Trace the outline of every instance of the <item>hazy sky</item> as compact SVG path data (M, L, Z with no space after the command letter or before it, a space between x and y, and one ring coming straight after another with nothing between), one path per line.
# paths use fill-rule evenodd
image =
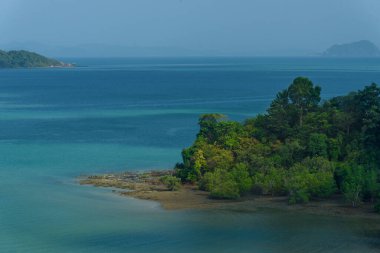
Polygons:
M0 0L0 45L8 45L20 43L42 43L52 47L73 46L84 44L101 44L131 47L154 47L179 48L225 55L302 55L320 52L332 44L368 39L380 46L380 0L374 0Z

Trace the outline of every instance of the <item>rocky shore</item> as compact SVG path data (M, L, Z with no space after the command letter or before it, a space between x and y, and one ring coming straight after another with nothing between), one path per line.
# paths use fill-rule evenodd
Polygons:
M314 214L340 216L347 216L380 220L380 215L373 212L373 207L368 204L353 208L339 196L328 200L312 201L306 204L289 205L286 197L280 197L249 195L237 200L217 200L209 198L208 192L199 190L196 186L188 184L182 185L178 191L172 191L162 182L161 178L165 176L171 176L174 172L170 170L158 170L160 171L138 172L130 172L89 176L81 177L78 182L82 185L90 185L98 187L111 187L115 193L125 196L146 200L158 201L164 209L170 210L189 209L215 209L236 211L249 212L253 212L260 208L269 208L290 211L297 211Z
M82 185L92 185L98 187L110 187L115 188L114 192L124 196L128 196L146 200L158 201L162 206L164 208L169 210L184 209L192 209L219 208L229 201L212 200L208 198L208 192L198 190L196 186L186 184L181 186L177 191L170 191L161 181L161 177L173 175L173 171L167 170L163 171L138 172L129 172L117 174L110 174L89 176L85 178L80 179L79 183Z

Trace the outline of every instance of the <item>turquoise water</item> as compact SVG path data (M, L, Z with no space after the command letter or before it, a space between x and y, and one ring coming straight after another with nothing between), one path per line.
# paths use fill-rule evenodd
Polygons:
M323 97L326 98L359 89L372 82L380 83L380 59L244 58L196 58L178 59L67 59L80 67L72 69L22 69L0 70L0 252L246 252L380 252L380 233L372 221L296 214L263 209L253 213L218 211L165 211L155 202L137 200L118 196L107 189L98 189L78 185L74 178L83 174L139 169L170 168L179 161L181 149L191 144L197 131L198 114L210 112L227 113L232 119L240 120L264 111L276 93L287 86L297 76L307 76L323 87Z

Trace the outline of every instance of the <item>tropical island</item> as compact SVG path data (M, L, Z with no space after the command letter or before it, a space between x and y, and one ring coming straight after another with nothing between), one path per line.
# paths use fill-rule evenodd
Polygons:
M351 43L339 44L334 45L327 49L322 55L328 57L380 57L380 51L378 47L373 43L367 40L363 40Z
M248 119L244 123L229 120L224 114L202 114L199 119L200 129L193 145L182 151L182 162L175 165L174 170L136 173L132 172L93 176L82 178L81 184L129 189L119 194L145 199L157 200L166 208L171 209L225 206L249 209L260 207L275 207L293 209L312 207L313 212L328 212L338 214L361 212L369 213L380 212L380 186L379 182L380 162L380 88L376 84L372 84L359 91L321 101L321 88L305 77L297 77L288 88L278 93L265 113Z
M73 65L66 63L53 59L51 59L36 53L23 50L18 50L20 51L14 50L8 52L0 50L0 68L29 68L52 67L73 67Z

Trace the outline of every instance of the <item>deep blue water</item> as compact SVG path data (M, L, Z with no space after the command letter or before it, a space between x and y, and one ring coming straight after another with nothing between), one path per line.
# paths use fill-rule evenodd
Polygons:
M106 189L97 189L78 185L74 179L81 174L137 169L170 168L179 161L181 149L191 144L198 129L197 122L199 114L210 112L224 113L238 121L264 111L277 92L287 87L296 76L306 76L321 86L324 99L359 89L373 82L380 83L380 59L269 58L153 58L134 59L65 59L77 63L79 67L70 69L0 69L0 252L259 252L380 252L380 239L372 221L304 215L265 210L249 213L218 211L164 211L157 203L120 197Z

